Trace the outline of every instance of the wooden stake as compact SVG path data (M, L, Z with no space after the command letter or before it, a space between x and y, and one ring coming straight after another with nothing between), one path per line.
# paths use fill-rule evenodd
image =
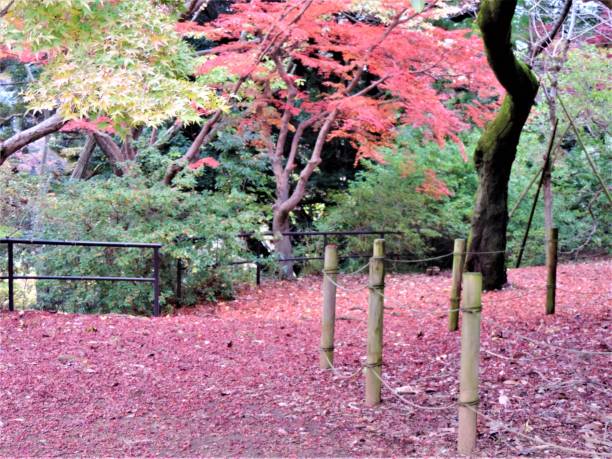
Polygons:
M327 369L331 368L333 364L334 350L335 317L336 301L336 281L338 270L338 254L336 245L325 245L324 263L323 296L322 329L320 345L320 369Z
M452 282L450 300L450 306L448 327L449 331L456 331L458 328L458 311L460 304L461 289L463 269L465 254L466 241L463 239L455 239L454 244L452 276Z
M383 337L384 286L384 239L375 239L373 247L373 256L370 260L369 273L369 298L367 348L367 356L365 372L365 401L368 406L374 406L380 403L382 382L381 380Z
M555 314L556 294L556 277L558 254L558 228L551 228L549 231L548 237L546 258L547 274L547 286L546 309L546 314Z
M458 453L464 455L472 455L476 445L477 423L477 411L479 400L478 390L479 370L480 333L481 307L482 275L479 273L465 273L464 277L463 308L461 340L460 379L458 414L459 419L458 434Z

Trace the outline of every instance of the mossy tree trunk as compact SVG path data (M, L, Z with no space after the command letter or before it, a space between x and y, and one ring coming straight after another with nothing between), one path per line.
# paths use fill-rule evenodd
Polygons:
M517 60L513 54L511 42L511 25L517 0L483 0L477 21L483 36L488 61L498 80L507 92L499 112L494 120L487 126L478 143L474 157L479 181L468 246L470 252L503 252L506 248L506 235L508 220L508 184L521 132L532 107L539 86L537 80L526 64ZM483 276L483 288L488 289L500 289L506 282L505 253L493 254L469 254L466 263L467 272L481 272Z

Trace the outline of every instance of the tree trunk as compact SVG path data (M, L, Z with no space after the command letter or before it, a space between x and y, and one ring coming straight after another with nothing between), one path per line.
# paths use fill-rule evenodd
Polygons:
M86 142L80 154L76 165L71 175L71 180L82 180L86 177L87 168L95 150L96 142L93 134L88 134Z
M525 64L516 60L513 54L511 42L511 25L517 0L484 0L481 5L478 21L483 37L489 63L499 81L507 92L500 110L495 119L487 126L478 143L474 157L475 164L479 179L469 241L469 253L466 263L467 272L481 272L483 276L483 287L488 290L501 288L507 281L505 266L506 235L508 220L508 184L512 167L521 133L534 101L539 86L535 77ZM480 254L473 252L498 252L500 253Z
M289 236L283 236L279 233L288 232L290 229L289 213L284 212L274 209L273 214L273 222L274 242L275 251L280 261L280 276L284 279L290 279L294 277L294 273L293 269L294 263L293 261L281 261L293 257L292 245Z
M125 173L125 163L128 159L124 154L123 150L119 147L109 135L101 132L95 132L93 135L97 144L108 160L113 170L114 174L120 177Z

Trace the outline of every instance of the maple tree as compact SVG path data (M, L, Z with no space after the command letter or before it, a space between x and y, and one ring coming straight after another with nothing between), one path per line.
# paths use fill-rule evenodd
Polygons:
M201 35L220 44L203 52L206 60L197 71L207 84L234 95L234 114L239 130L252 138L250 144L269 157L276 183L276 198L273 208L273 232L289 231L290 212L296 208L306 193L309 180L321 162L324 145L332 139L341 139L351 144L357 152L357 160L368 157L381 160L380 147L391 147L399 125L407 124L423 129L426 138L442 144L449 138L459 143L457 133L466 127L468 119L482 125L487 113L485 102L490 102L499 92L486 67L480 39L466 30L446 30L432 26L429 20L441 13L430 5L422 10L406 1L379 1L373 10L358 8L343 1L290 0L281 2L255 1L233 3L233 12L203 26L187 22L179 24L185 34ZM166 184L187 164L197 160L201 145L211 139L222 115L218 110L210 116L186 154L170 166L166 175ZM457 90L473 92L474 98L469 106L454 105L453 96ZM276 250L283 259L291 255L289 238L276 237ZM435 188L435 173L426 175L433 185L424 184L423 189ZM314 92L309 84L313 79L321 82L322 89ZM316 139L310 145L305 138L308 132ZM289 274L290 264L284 264L285 275Z
M107 126L126 137L134 126L158 125L169 119L179 117L184 124L200 121L200 114L193 104L210 109L224 108L224 101L200 81L191 79L197 63L197 57L191 47L174 28L179 15L171 2L154 2L147 0L49 0L41 1L13 0L6 5L0 17L0 58L9 58L42 66L40 78L30 82L23 96L32 110L56 112L40 125L19 133L17 139L8 139L0 144L0 164L26 144L61 128L68 119L80 123L72 127L100 131L100 142L112 163L118 164L134 157L113 147L102 133ZM95 124L100 118L105 120L103 127Z

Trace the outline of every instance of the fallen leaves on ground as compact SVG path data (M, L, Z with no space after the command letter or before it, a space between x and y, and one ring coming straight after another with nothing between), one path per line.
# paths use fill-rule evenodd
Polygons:
M0 313L0 456L421 456L455 456L457 409L431 410L408 405L386 388L381 406L365 407L362 372L366 344L367 294L365 275L339 276L338 283L353 291L338 289L336 337L335 372L318 369L320 328L321 277L309 277L292 281L268 281L259 287L244 287L236 300L206 305L173 316L154 319L118 315L90 316L31 312ZM483 293L480 404L478 454L486 456L541 455L595 455L612 451L608 430L612 424L610 354L612 347L610 324L612 261L559 266L557 314L544 315L545 273L543 266L509 271L510 286L502 291ZM446 332L450 277L445 273L435 277L393 274L386 277L383 379L408 403L428 407L444 407L454 404L458 392L459 334ZM571 450L554 449L551 443Z

